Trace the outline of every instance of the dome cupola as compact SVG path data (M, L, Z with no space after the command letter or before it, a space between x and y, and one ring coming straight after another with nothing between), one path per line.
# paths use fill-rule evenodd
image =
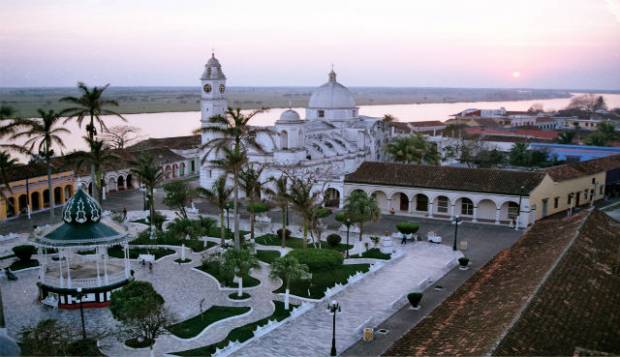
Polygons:
M317 88L312 94L309 101L308 108L325 109L344 109L355 108L356 104L353 96L348 88L336 81L336 74L332 68L328 76L329 81Z
M85 192L80 186L74 196L72 196L66 204L62 214L63 221L68 224L73 224L82 225L96 223L101 220L102 213L102 209L96 200Z
M285 111L280 115L279 121L288 122L300 121L301 119L299 113L294 110L290 109L289 109Z
M201 77L201 80L225 80L226 78L222 70L221 64L217 58L216 59L213 52L211 57L205 65L205 69Z

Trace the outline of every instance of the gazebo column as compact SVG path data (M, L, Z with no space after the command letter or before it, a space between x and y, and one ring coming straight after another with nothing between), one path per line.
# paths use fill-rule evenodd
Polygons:
M128 244L125 244L124 247L124 260L125 276L128 280L130 274L129 267L129 249Z
M95 249L96 251L96 260L95 258L96 264L96 269L97 285L100 286L101 286L100 267L99 261L100 259L100 247L98 246L97 245Z
M44 254L45 248L38 247L38 254L40 261L41 259L40 270L40 280L43 284L45 282L46 264L47 263L45 253Z
M70 288L72 287L71 273L70 270L70 254L71 252L69 248L67 248L67 253L68 253L66 257L67 269L67 287Z
M107 285L109 282L107 268L108 256L107 251L106 249L106 253L104 256L104 283Z
M60 287L63 288L64 288L64 280L63 273L62 262L63 256L62 251L59 251L58 255L59 269L59 273Z

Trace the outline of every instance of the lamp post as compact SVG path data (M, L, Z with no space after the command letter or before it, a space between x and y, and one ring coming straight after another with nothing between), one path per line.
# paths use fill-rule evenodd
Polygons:
M330 354L330 356L337 356L335 337L336 331L336 314L341 311L341 308L339 304L336 300L334 300L329 304L328 305L328 311L333 314L333 321L332 340L332 344Z
M351 222L350 218L347 217L345 220L345 224L347 228L347 231L346 242L348 248L349 244L349 239ZM349 258L349 249L347 248L346 253L346 258Z
M519 194L518 209L515 225L515 230L519 230L518 229L520 223L521 213L522 197L524 193L524 186L521 186L520 189Z
M86 335L85 324L83 306L83 301L82 288L78 286L77 291L78 303L79 303L81 319L82 329L82 336L84 340L88 337Z
M455 226L454 236L453 245L453 251L457 251L458 227L458 226L462 220L461 219L458 215L456 215L453 222Z

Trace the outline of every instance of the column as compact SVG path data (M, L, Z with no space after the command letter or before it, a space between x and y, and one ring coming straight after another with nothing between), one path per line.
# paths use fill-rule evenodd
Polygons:
M128 244L125 244L124 247L124 260L125 276L128 280L130 274L129 271L129 257Z
M43 284L45 282L46 264L46 258L44 254L44 248L38 248L38 257L41 261L40 266L40 280Z
M455 208L456 202L454 202L450 201L451 207L451 219L454 219L455 217Z
M61 188L60 191L60 201L59 205L63 205L65 201L65 192L64 187L59 187Z
M104 256L104 283L107 285L109 282L107 270L107 263L108 259L107 248L106 246L106 252Z
M497 207L496 208L496 213L495 220L495 224L498 225L500 224L500 220L501 208Z
M71 252L69 248L67 248L66 262L67 264L67 287L70 288L72 287L71 275L70 270L70 254Z
M474 203L473 210L473 218L472 222L478 222L477 217L478 219L477 215L478 211L478 206L475 204Z
M59 273L60 287L63 288L64 288L64 281L63 274L62 261L63 257L62 250L59 250L58 256L59 258L58 263L59 261Z
M433 203L434 199L432 200L429 199L428 208L428 216L429 218L433 218Z
M39 201L39 209L43 209L44 207L44 193L43 191L39 191L38 199ZM51 194L50 195L51 197Z
M96 254L95 252L96 257L95 261L96 261L97 286L101 286L100 270L100 266L99 262L100 258L100 251L99 246L96 246L95 251L96 249Z

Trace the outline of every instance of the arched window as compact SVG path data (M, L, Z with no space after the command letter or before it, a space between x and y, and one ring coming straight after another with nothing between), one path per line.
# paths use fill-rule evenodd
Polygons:
M280 133L280 148L285 150L288 149L288 135L287 131L283 131L281 132Z
M15 216L15 200L13 197L9 197L6 202L6 207L7 217L11 217Z
M428 198L427 196L422 194L418 194L417 196L416 194L416 210L419 211L424 211L424 212L428 211Z
M461 214L464 215L473 215L473 203L470 199L466 198L462 198L461 201Z
M508 205L508 218L511 219L515 219L518 215L519 208L517 203L513 202L509 202Z
M329 188L325 191L324 202L325 207L338 207L340 203L340 195L339 191L333 188Z
M54 201L55 205L63 204L62 203L62 188L60 187L55 187L54 190Z
M50 191L47 189L46 188L43 192L43 207L45 208L50 207Z
M399 206L400 211L408 211L409 207L409 198L404 193L400 193L400 208Z
M449 201L448 197L444 196L439 196L437 199L437 212L442 213L448 213L449 207Z

